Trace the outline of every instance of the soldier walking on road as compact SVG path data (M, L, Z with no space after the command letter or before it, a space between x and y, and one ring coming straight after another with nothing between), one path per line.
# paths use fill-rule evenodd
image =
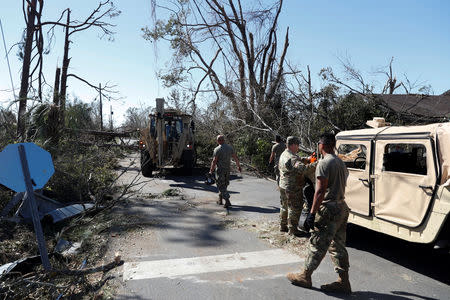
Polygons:
M309 245L307 258L305 262L305 267L303 273L291 273L287 274L287 278L295 285L307 288L312 288L312 283L311 276L313 272L319 265L328 250L335 266L335 270L338 274L339 278L336 282L321 286L321 289L328 292L334 292L351 293L351 287L348 274L349 266L348 254L345 247L346 239L346 230L349 213L349 209L344 200L346 182L348 175L348 171L344 163L335 155L334 150L336 142L334 135L330 134L325 134L321 136L319 143L319 151L324 156L317 166L316 175L316 188L313 201L313 205L305 223L305 227L314 228Z
M222 205L226 208L231 206L230 199L229 201L230 196L227 190L227 186L229 185L230 168L231 158L235 160L239 172L241 172L241 168L239 160L232 146L225 144L225 139L223 135L219 135L217 138L217 142L219 145L214 150L212 163L211 161L210 174L212 174L216 168L217 165L217 179L216 183L219 191L219 199L216 204ZM225 204L223 204L222 200L225 200Z
M274 170L276 178L277 184L279 187L280 174L278 166L279 160L281 155L286 148L286 147L285 143L283 143L280 135L276 135L275 140L276 143L272 146L271 154L269 160L269 166L273 161L274 163Z
M291 136L287 138L287 147L280 157L279 163L280 179L279 187L281 203L280 214L280 231L288 233L299 237L306 237L308 233L298 230L298 224L303 206L303 186L300 182L305 173L314 169L317 163L304 165L309 162L305 159L301 159L297 154L299 147L299 141L297 137Z

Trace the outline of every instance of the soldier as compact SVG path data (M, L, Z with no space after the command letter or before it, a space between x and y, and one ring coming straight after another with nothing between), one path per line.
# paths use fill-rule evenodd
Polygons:
M278 165L279 159L281 155L286 148L286 147L285 143L283 143L280 135L276 135L275 140L276 143L272 146L271 155L269 159L269 166L273 161L274 163L274 168L277 184L279 186L280 175Z
M210 173L211 175L217 167L217 179L216 183L219 191L219 199L216 204L222 205L226 208L231 206L229 199L230 197L226 187L229 185L230 165L232 156L235 161L239 172L241 172L241 168L239 160L232 146L225 144L225 140L223 135L217 135L217 142L219 145L214 150L212 163L211 161ZM225 204L223 204L222 200L225 200Z
M335 266L335 270L338 274L339 278L336 282L321 286L321 289L328 292L336 292L351 293L351 288L348 275L349 265L348 254L345 247L346 237L346 229L349 213L349 209L344 200L345 187L348 174L348 170L342 161L335 155L334 150L336 141L334 135L330 134L325 134L321 136L319 143L319 152L323 155L323 159L318 164L316 172L316 188L313 201L313 205L305 223L306 227L314 228L309 245L307 258L305 262L305 267L303 273L291 273L287 274L287 278L295 285L307 288L312 288L312 283L311 276L313 272L319 265L327 251L331 254L332 260Z
M305 165L309 160L300 158L297 154L299 147L299 141L297 137L291 136L287 138L287 149L281 154L279 162L280 180L279 186L281 203L280 214L280 232L287 232L291 235L302 237L306 237L308 233L298 230L298 224L303 205L303 195L302 191L304 184L304 174L314 169L317 163Z

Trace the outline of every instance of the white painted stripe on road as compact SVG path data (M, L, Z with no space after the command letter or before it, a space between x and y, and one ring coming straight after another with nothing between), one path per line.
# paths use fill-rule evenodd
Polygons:
M208 256L154 261L132 262L128 262L124 264L124 272L123 277L124 281L131 280L148 279L166 277L172 277L205 273L226 271L253 268L303 262L305 260L298 256L290 253L282 249L270 250L231 254L212 256Z

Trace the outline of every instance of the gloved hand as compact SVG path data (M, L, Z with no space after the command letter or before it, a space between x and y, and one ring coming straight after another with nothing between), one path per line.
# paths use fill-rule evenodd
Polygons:
M310 163L315 163L313 162L317 161L317 156L316 152L313 152L311 156L309 158Z
M308 213L308 214L304 222L304 229L308 232L312 229L314 228L315 213Z

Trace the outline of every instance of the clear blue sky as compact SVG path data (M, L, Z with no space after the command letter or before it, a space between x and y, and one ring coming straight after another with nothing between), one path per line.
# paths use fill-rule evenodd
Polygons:
M309 64L314 75L323 67L330 66L337 70L341 70L336 56L348 55L353 62L367 77L371 77L377 68L387 65L391 57L395 56L394 67L399 76L406 72L411 80L418 80L431 85L435 94L440 94L450 88L450 1L442 0L421 1L417 0L375 1L348 0L344 1L326 1L286 0L281 17L281 31L290 26L290 45L288 57L291 61L305 66ZM154 105L155 97L166 96L168 92L158 82L155 75L155 69L164 66L165 52L161 47L156 60L153 45L142 39L140 28L150 23L150 0L115 0L115 4L123 13L112 21L117 24L114 43L99 39L96 30L76 35L71 46L71 72L81 76L94 83L107 82L118 84L117 88L125 99L112 103L116 123L120 123L124 112L129 106ZM24 24L20 0L13 1L1 0L0 14L8 47L20 40ZM44 10L44 19L48 20L56 18L65 7L72 7L72 18L83 18L99 2L92 0L70 0L52 1L46 0ZM63 36L60 29L51 54L45 57L45 75L51 85L56 65L61 63L62 58ZM6 105L12 98L12 93L4 91L11 88L2 44L0 50L0 103ZM85 101L92 101L96 95L94 91L72 78L68 81L70 95L77 95ZM10 59L16 90L20 85L20 66L15 49L11 53ZM110 110L107 102L104 111ZM372 78L381 82L381 78Z

